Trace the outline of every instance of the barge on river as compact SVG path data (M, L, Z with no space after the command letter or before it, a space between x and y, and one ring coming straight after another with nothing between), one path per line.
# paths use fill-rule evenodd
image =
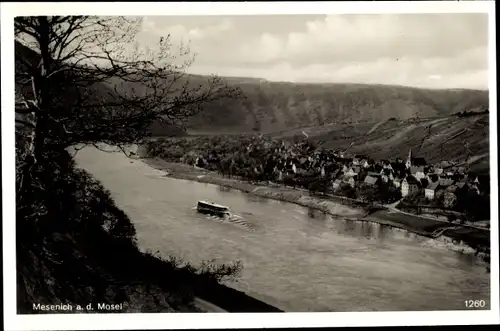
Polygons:
M223 216L229 215L229 208L225 206L217 204L212 202L206 201L198 201L197 207L197 211L204 214L215 215L221 217L225 217Z

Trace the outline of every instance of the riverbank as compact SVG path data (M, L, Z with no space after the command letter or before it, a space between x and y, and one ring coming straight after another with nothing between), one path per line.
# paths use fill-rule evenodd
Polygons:
M150 166L162 172L167 177L194 181L218 185L248 193L261 197L292 203L305 207L318 210L335 217L343 217L351 220L378 223L402 229L416 234L434 239L441 236L446 237L457 244L463 243L479 253L489 255L490 238L489 231L470 228L429 218L410 215L408 213L398 212L393 209L373 209L370 205L351 199L343 199L331 196L310 196L306 190L288 187L249 183L240 179L223 177L217 173L185 164L168 162L158 158L144 158L140 159Z
M360 218L365 217L369 212L361 208L359 202L357 207L349 206L336 202L309 196L307 191L280 186L267 186L245 182L239 179L229 178L223 177L213 172L180 163L172 163L156 158L146 158L141 160L152 167L165 173L165 177L196 181L202 183L213 184L237 190L257 196L296 204L302 206L319 210L333 216L343 217Z

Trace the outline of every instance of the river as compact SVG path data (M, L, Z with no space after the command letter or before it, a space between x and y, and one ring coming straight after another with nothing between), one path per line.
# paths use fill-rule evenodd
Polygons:
M490 277L483 262L473 255L452 251L441 242L382 225L336 218L297 205L261 198L213 185L164 177L161 173L138 160L132 161L120 153L105 153L92 148L85 148L76 155L77 164L91 173L111 191L118 206L126 212L136 227L139 246L144 250L159 251L162 256L174 255L196 264L204 260L214 259L220 263L242 260L243 268L239 281L228 285L286 311L387 311L450 310L465 309L464 300L484 300L489 310ZM222 221L199 214L194 208L198 200L210 200L229 206L239 219Z

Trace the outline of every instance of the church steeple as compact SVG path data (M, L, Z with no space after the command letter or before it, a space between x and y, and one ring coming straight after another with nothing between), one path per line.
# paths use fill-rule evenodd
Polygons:
M412 153L411 148L410 148L408 156L406 163L406 168L410 169L408 168L410 168L412 164L411 160L412 162Z

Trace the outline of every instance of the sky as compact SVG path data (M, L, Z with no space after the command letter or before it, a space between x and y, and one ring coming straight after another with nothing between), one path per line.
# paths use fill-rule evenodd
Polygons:
M318 83L355 83L401 85L428 88L459 88L488 89L488 15L479 13L419 14L280 15L202 16L144 16L137 39L141 45L157 50L159 38L170 35L174 53L180 44L188 45L192 54L197 54L194 63L189 67L188 72L198 74L216 74L222 76L251 77L275 81Z
M159 37L170 34L174 45L181 42L188 43L191 51L196 54L196 60L189 69L191 73L263 78L272 81L305 82L341 82L390 84L432 88L467 88L488 89L488 27L487 14L368 14L364 15L330 15L208 16L149 16L144 18L140 35L140 41L154 48Z
M148 16L144 18L139 38L143 44L154 48L160 36L170 35L173 45L188 44L192 53L196 53L196 59L189 69L190 73L261 78L272 81L305 82L341 82L391 84L431 88L463 88L488 89L488 27L487 14L456 14L426 14L306 15L212 16Z

